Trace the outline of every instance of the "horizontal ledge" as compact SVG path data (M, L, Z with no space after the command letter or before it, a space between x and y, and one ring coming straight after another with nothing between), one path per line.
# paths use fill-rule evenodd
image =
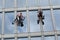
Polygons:
M27 10L32 11L36 11L40 8L42 8L44 10L48 10L52 7L49 6L45 6L47 7L35 7L23 8L10 8L4 9L6 8L0 9L0 12L5 11L3 12L10 11L26 11ZM60 9L60 6L52 6L53 9Z
M41 32L31 32L29 33L24 33L12 34L5 34L1 35L0 33L0 39L2 35L3 38L15 38L16 35L18 39L19 38L25 38L29 36L34 37L42 36ZM55 32L51 31L49 32L44 32L44 36L54 36L55 34ZM57 35L60 35L60 31L57 31Z

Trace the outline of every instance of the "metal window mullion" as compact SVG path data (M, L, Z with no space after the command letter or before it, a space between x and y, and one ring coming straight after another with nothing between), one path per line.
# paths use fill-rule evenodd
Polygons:
M3 6L2 11L3 9L2 14L3 12L2 17L2 33L1 38L2 36L1 40L4 40L4 36L3 38L4 32L4 10L5 0L3 0Z
M5 40L3 38L0 40Z
M28 22L27 26L27 30L29 35L28 36L29 40L30 40L30 23L28 11L27 9L27 22Z
M15 40L19 40L17 38L17 34L18 30L17 32L17 26L15 22ZM15 17L16 19L16 15L17 11L15 11Z
M3 0L3 7L2 11L3 9L2 20L2 34L4 34L4 7L5 1Z
M27 30L29 34L30 31L30 21L28 11L27 9L27 20L28 24L27 25Z
M56 26L55 19L53 13L53 8L51 2L51 0L49 0L49 4L51 9L51 13L53 25L53 27L55 35L55 40L58 40L57 31L56 30Z
M38 7L37 5L38 9L42 6L40 4L39 6L40 0L39 0L37 1L38 5Z
M14 0L15 9L17 6L17 0Z
M15 8L14 12L15 12L14 16L14 20L16 18L16 14L17 12ZM17 33L17 26L15 22L15 33ZM16 0L13 2L15 3L15 7L16 7Z
M27 14L27 23L28 21L27 27L28 35L28 39L31 40L30 33L30 24L29 13L28 15L29 11L28 9L26 10L27 12L26 16Z
M15 16L14 20L16 17L16 13L17 13L16 9L17 5L17 0L14 0L15 12L14 16L15 14ZM18 30L17 32L17 26L15 22L15 40L19 40L17 38L17 34Z
M54 19L53 11L53 7L54 6L50 5L51 13L53 24L54 30L56 30L55 18ZM50 1L50 3L51 3L51 2Z
M17 34L15 34L15 40L19 40L17 38Z
M39 7L39 0L37 2L38 6L36 7Z
M4 40L3 36L4 34L4 12L3 10L2 19L2 40Z
M30 34L28 37L29 40L31 40Z
M3 10L2 21L2 37L3 37L4 31L4 12ZM2 39L3 39L3 38L2 38Z
M5 6L5 0L3 0L3 9Z
M56 28L55 19L53 13L53 9L51 9L51 13L53 25L55 36L55 40L58 40Z
M2 34L1 40L5 40L4 39Z
M53 10L51 2L51 0L49 0L49 4L51 12L51 14L53 26L54 31L55 35L55 40L57 40L56 28L55 19L54 20Z
M27 18L27 22L28 22L27 26L28 36L28 40L31 40L30 33L30 21L29 16L28 12L29 14L28 5L28 0L26 0L26 10L27 14L26 12Z
M51 0L47 0L49 1L49 6L52 6Z

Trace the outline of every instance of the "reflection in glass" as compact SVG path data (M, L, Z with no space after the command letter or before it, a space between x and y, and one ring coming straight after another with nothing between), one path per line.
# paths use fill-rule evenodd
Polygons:
M60 36L58 36L58 40L60 40Z
M39 32L40 30L40 26L41 25L37 24L38 17L37 19L37 11L31 11L30 13L29 11L29 15L30 23L30 32Z
M43 27L44 31L53 31L52 19L51 18L50 10L45 10L47 11L43 11L43 15L45 15L44 23Z
M0 0L0 8L4 7L3 6L3 2L4 1Z
M49 6L49 4L48 0L28 0L28 7L32 7L43 6Z
M38 4L40 5L38 6L49 6L49 0L40 0Z
M54 36L49 36L51 37L47 36L49 37L44 37L44 40L55 40Z
M28 7L37 7L38 5L38 0L28 0Z
M2 32L2 13L0 13L0 35Z
M32 38L30 39L32 40L41 40L41 37L34 37Z
M6 40L15 40L13 39L9 38L11 39L3 39Z
M20 8L26 7L26 0L17 0L17 7Z
M18 38L18 40L28 40L28 38Z
M12 12L10 13L5 13L5 20L4 29L4 33L14 33L14 25L12 25L12 23L14 19L14 13Z
M27 21L26 12L21 12L22 14L25 18L23 22L24 26L22 28L21 26L17 26L18 30L18 33L25 32L27 32ZM17 12L18 15L20 12Z
M60 30L60 10L54 10L53 13L55 18L56 26L56 30Z
M56 6L60 5L60 0L51 0L51 4L54 6Z
M5 8L10 8L14 7L14 0L5 0Z

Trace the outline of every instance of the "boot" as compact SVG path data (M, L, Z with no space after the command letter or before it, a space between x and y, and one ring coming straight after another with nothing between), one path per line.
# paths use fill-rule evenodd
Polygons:
M21 23L21 27L25 26L24 25L22 21Z
M44 22L42 20L42 25L44 25Z
M37 24L39 24L39 20L37 20Z

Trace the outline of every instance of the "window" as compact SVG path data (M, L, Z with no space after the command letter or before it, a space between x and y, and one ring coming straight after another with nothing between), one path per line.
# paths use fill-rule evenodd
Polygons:
M4 1L0 0L0 8L4 7L3 6L3 2Z
M14 27L15 27L12 23L14 19L14 12L9 12L11 13L5 13L5 20L4 29L4 33L9 33L7 34L11 33L14 33Z
M38 20L37 15L37 11L30 11L29 14L30 26L30 32L40 32L40 26L41 25L37 24L37 18Z
M54 6L59 6L60 4L60 0L51 0L51 4Z
M44 6L49 6L49 0L40 0L39 5L43 7Z
M44 40L42 39L47 40L60 40L60 6L59 8L60 4L60 0L0 0L0 40ZM16 15L19 13L21 12L22 14L25 18L23 22L24 26L22 28L21 25L17 25L16 22L13 21L16 19ZM40 22L39 25L37 21L38 19L38 15L37 17L38 13L37 10L41 8L42 9L44 17L43 22L44 22L44 26L42 23L42 26ZM55 23L55 27L56 29L54 29L54 25ZM51 9L51 4L53 6ZM56 32L54 31L56 30Z
M26 6L26 0L17 0L17 7L20 8L25 8Z
M52 22L50 10L45 10L47 11L43 11L43 15L45 16L43 29L45 30L43 31L53 31L53 27Z
M60 10L53 10L53 13L55 18L56 26L56 30L60 30Z
M58 36L58 40L60 40L60 36Z
M13 8L14 6L14 0L5 0L5 8Z
M18 38L18 40L28 40L28 38Z
M0 35L2 32L2 13L0 13Z
M37 7L38 5L38 0L28 0L27 5L28 3L28 7Z
M11 39L7 38L6 38L3 40L15 40L10 38Z
M31 40L41 40L41 37L32 37Z
M28 7L33 7L44 6L49 6L49 1L47 0L28 0Z
M55 40L54 36L50 36L48 37L44 37L45 40Z

